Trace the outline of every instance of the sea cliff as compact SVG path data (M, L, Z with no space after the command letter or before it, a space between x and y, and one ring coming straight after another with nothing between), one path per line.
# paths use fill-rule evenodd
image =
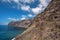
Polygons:
M9 22L8 26L14 26L19 27L26 28L30 27L31 23L33 20L21 20L23 21L18 21L12 22L14 21Z
M45 12L41 12L43 13L37 15L34 19L30 27L25 31L21 34L17 36L14 38L12 39L17 40L60 40L60 0L52 0L44 11Z

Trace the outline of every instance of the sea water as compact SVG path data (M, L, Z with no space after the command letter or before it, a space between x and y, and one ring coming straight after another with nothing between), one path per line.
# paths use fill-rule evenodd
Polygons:
M12 39L23 32L23 31L27 29L24 28L16 27L3 25L0 25L0 40L11 40Z

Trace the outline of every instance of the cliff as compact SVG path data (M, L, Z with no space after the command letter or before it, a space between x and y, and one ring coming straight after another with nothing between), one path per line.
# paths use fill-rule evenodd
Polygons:
M60 40L60 0L52 0L45 10L44 9L44 13L43 11L42 13L37 15L34 19L34 20L29 28L21 34L15 37L14 40Z
M18 27L27 28L31 25L32 20L23 20L21 21L10 22L8 25L9 26L14 26Z

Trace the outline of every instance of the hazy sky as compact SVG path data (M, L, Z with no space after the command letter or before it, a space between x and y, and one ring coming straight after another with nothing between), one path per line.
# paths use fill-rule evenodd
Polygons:
M13 21L18 21L26 19L32 18L43 11L46 7L50 1L51 0L0 0L0 25L6 25L8 22Z

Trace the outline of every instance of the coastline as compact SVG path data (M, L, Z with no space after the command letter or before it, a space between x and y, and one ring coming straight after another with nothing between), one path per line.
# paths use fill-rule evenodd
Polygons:
M60 11L59 9L60 5L59 7L60 0L52 0L48 6L47 7L45 11L41 14L37 16L34 20L34 21L30 27L21 34L16 36L16 37L12 39L14 40L45 40L43 39L48 40L56 40L54 39L59 40L60 40L60 34L59 36L60 32L60 13L59 15ZM52 5L53 5L53 6L52 7ZM57 38L56 39L56 37L57 37Z

